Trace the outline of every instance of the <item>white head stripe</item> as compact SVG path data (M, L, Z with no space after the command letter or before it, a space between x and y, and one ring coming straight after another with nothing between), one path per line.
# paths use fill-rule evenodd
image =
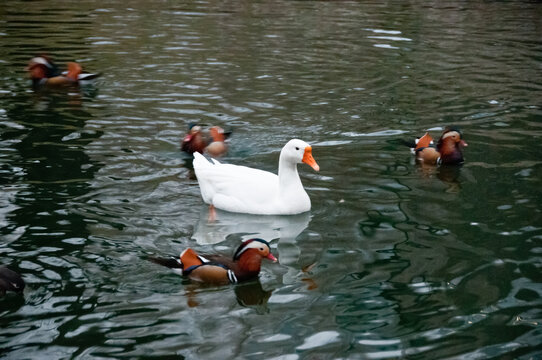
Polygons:
M459 133L456 131L450 131L446 133L442 136L442 139L444 139L451 136L458 135L459 137Z
M239 256L247 250L253 248L259 248L264 245L266 245L261 242L256 240L254 240L245 246L237 255L238 256Z
M35 57L31 59L30 62L33 63L44 65L50 68L52 68L51 64L45 58L41 57Z

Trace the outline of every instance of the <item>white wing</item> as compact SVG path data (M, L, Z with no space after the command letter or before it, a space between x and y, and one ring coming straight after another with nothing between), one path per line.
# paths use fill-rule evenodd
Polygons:
M269 205L269 200L276 198L278 191L278 176L269 172L242 166L227 164L223 164L213 159L213 163L209 162L205 157L198 153L194 153L194 169L199 183L202 196L204 201L217 207L229 211L239 211L240 209L246 211L252 209L259 212L263 210L262 207Z

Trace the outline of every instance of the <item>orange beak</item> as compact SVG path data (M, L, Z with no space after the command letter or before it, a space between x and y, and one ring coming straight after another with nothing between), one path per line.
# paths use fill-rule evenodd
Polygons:
M304 154L302 161L312 167L315 171L319 171L319 166L314 159L312 155L312 148L311 146L307 146L305 149Z
M266 258L272 261L272 262L276 262L278 261L277 258L270 253L269 253Z

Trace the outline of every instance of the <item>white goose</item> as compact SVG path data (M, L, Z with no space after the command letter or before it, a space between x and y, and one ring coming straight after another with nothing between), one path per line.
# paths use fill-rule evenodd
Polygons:
M214 159L210 162L198 152L194 153L193 165L199 184L202 197L205 203L220 209L232 212L266 215L290 215L309 211L311 207L310 199L303 187L297 171L297 163L303 162L311 166L314 170L319 171L319 167L312 155L312 149L310 145L300 139L292 139L281 150L279 162L278 176L273 173L243 166L223 164Z

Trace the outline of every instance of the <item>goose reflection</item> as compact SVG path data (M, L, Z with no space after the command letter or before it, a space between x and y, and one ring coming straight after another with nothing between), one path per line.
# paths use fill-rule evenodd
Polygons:
M214 221L209 222L209 208L205 205L200 212L200 217L192 237L199 245L210 245L218 243L225 240L228 236L239 236L241 240L247 240L255 237L272 240L277 239L283 242L287 242L292 243L301 232L307 228L310 221L310 213L308 212L296 215L254 215L228 212L216 209L216 217Z

